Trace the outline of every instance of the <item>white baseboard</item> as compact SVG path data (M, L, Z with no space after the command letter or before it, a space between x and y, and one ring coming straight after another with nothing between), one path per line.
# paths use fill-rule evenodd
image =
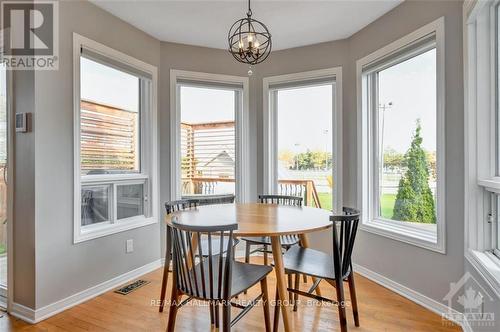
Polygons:
M159 259L155 261L138 268L106 281L102 283L53 303L35 310L14 302L10 314L27 322L33 324L37 323L81 303L89 300L99 295L150 272L159 268L163 265L164 259Z
M13 303L12 306L11 310L9 314L31 324L35 324L36 323L35 318L35 310L22 305L17 303Z
M443 314L450 312L450 308L444 304L437 301L426 296L377 273L357 264L353 264L354 271L359 274L392 291L432 311L441 316ZM463 332L472 332L472 330L468 323L456 322L454 323L461 325ZM459 311L452 310L454 314L460 315Z

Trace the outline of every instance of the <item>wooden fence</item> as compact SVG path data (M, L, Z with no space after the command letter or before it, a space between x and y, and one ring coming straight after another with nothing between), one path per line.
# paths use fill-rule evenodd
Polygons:
M81 101L81 108L80 122L81 126L81 168L84 173L90 171L103 171L122 170L133 171L139 169L139 155L138 151L139 133L138 127L139 121L139 113L112 107L87 101Z
M219 122L195 124L181 123L181 151L182 159L181 163L182 173L182 177L187 179L196 178L227 179L234 181L235 163L235 130L234 121L228 122Z

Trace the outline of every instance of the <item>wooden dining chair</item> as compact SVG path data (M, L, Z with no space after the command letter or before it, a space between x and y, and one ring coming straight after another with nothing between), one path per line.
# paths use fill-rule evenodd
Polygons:
M267 236L263 236L259 237L245 237L241 238L245 243L245 262L249 263L251 254L259 252L263 254L264 258L264 264L268 266L268 254L270 254L269 246L271 246L271 239ZM273 195L259 195L259 202L265 204L273 204L293 206L302 206L303 198L295 196ZM292 246L298 244L300 241L299 235L285 235L280 237L282 247L287 251ZM251 246L257 246L257 248L252 251ZM291 284L291 277L289 277L288 283Z
M226 204L233 204L235 201L235 195L224 194L222 195L214 195L210 196L202 197L199 198L199 205L205 205Z
M268 254L271 252L267 249L271 245L271 241L270 237L243 237L242 240L246 242L245 253L245 262L249 262L251 253L262 252L264 256L264 264L268 266ZM259 195L259 202L265 204L273 204L295 206L302 206L303 198L294 196L272 195ZM298 235L286 235L281 237L281 243L284 248L287 249L291 246L299 243L300 239ZM251 246L258 246L258 248L251 250Z
M200 204L199 200L195 199L181 199L183 200L178 200L166 202L165 205L166 213L169 214L179 211L197 208ZM163 312L164 306L166 289L167 285L167 273L170 272L168 266L164 266L162 285L160 299L160 303L159 312ZM200 243L201 251L203 256L207 256L209 251L208 246L208 240L206 236L202 236ZM212 254L218 254L220 246L219 243L219 239L216 237L212 239ZM166 247L166 251L165 255L171 258L172 252L173 251ZM170 239L169 228L167 225L166 235L168 239ZM240 241L238 240L233 241L234 245L235 245ZM224 248L227 244L227 239L223 246ZM171 259L165 260L171 262ZM171 243L168 240L167 243Z
M271 331L267 282L267 276L272 270L271 266L256 265L239 262L234 260L234 254L233 231L237 229L237 224L197 226L177 224L175 218L172 222L173 264L173 279L167 331L174 331L176 317L178 309L193 299L208 301L210 310L211 321L219 328L219 306L222 306L222 331L227 332L254 306L262 299L264 312L264 320L266 331ZM261 285L261 293L254 299L248 302L246 306L230 301L236 296L257 283ZM208 237L208 255L195 264L195 253L202 257L201 247L195 244L200 243L202 233ZM212 242L215 235L220 239L218 254L212 252ZM243 309L235 318L231 319L231 306ZM181 302L181 295L187 295L186 299Z
M329 218L333 223L332 233L333 231L333 257L325 253L313 249L296 246L287 251L283 257L283 261L286 275L296 274L294 288L287 289L294 294L293 306L295 312L297 309L297 301L299 295L309 297L321 301L332 303L338 306L341 331L346 332L347 326L343 282L349 283L350 298L353 311L355 326L359 327L359 319L353 269L351 258L357 231L360 215L360 211L350 208L343 208L343 215L334 215ZM337 300L333 300L312 293L322 279L331 284L336 290ZM298 274L303 274L318 278L314 285L306 292L300 290ZM274 321L274 330L277 331L279 319L279 306L275 306Z

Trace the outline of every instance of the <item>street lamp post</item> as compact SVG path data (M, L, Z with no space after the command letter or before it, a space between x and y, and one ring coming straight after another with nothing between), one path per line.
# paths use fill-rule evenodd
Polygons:
M380 166L379 185L383 187L383 181L384 157L384 151L385 119L385 112L390 109L392 108L393 104L392 102L388 102L387 104L379 104L379 110L381 111L382 121L381 127L380 150ZM382 215L382 206L383 205L379 204L379 215ZM383 193L379 193L380 196Z

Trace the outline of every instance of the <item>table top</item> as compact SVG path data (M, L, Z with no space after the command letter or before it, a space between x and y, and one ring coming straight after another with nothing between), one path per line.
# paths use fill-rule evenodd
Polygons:
M326 210L309 207L286 206L270 204L248 203L244 204L225 204L202 206L196 208L175 212L166 216L166 221L170 226L173 218L177 218L176 223L190 225L199 225L201 226L230 224L236 222L238 223L238 229L234 231L234 235L245 236L269 236L307 233L327 229L332 226L332 222L328 219L332 212Z

